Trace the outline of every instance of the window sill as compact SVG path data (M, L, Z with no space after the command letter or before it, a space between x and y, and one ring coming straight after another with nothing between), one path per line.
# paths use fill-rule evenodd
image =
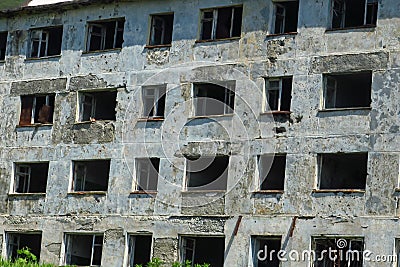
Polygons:
M159 45L146 45L145 48L148 49L163 48L168 48L172 46L172 44L163 44Z
M119 52L123 49L121 48L115 48L111 49L99 50L87 51L83 51L82 54L83 55L97 54L102 53L115 52Z
M343 111L360 110L370 110L373 108L369 107L350 107L348 108L331 108L323 109L319 109L318 112L328 112Z
M216 194L220 193L221 194L225 194L226 192L226 190L189 190L185 191L181 191L182 195L199 194Z
M4 59L2 60L0 60L0 64L3 64L7 61Z
M51 127L54 125L52 124L48 123L50 124L34 123L36 124L19 125L16 126L16 128L29 128L44 127Z
M155 191L149 190L147 191L136 191L130 192L130 195L157 195L158 191Z
M28 59L28 57L24 60L27 61L39 61L43 60L54 59L61 58L61 55L55 55L51 56L37 57L29 57Z
M79 121L74 123L74 125L90 124L98 122L104 122L106 123L115 122L115 120L102 120L98 119L100 120L86 121Z
M81 196L86 195L103 195L105 196L107 192L105 191L78 191L74 192L68 192L68 195L76 195L74 196L79 195L77 196L83 195Z
M140 122L155 121L164 121L164 117L155 117L153 118L139 118L138 121Z
M231 114L227 114L211 115L202 115L189 117L189 119L203 119L214 118L233 117L234 115L234 113L229 113Z
M289 32L285 33L271 34L267 34L267 38L272 37L278 37L291 36L295 36L299 33L297 32Z
M214 42L231 41L239 40L242 38L240 37L231 37L229 38L214 39L204 40L196 40L195 43L205 43Z
M360 26L348 27L342 28L338 28L326 29L325 33L334 32L342 32L350 30L354 30L363 29L367 30L374 31L376 27L376 25L362 25Z
M9 197L13 198L18 197L36 197L41 198L46 196L46 193L9 193L8 196Z
M312 192L315 193L360 193L364 194L365 192L365 190L363 189L313 189Z
M283 194L284 192L284 190L259 190L258 191L254 191L251 193L255 195L256 194Z
M266 112L262 112L261 115L272 115L270 114L275 115L289 115L293 112L289 111L264 111Z

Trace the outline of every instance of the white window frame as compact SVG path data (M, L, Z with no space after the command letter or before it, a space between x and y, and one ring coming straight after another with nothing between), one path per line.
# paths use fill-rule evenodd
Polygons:
M45 97L45 105L50 106L50 96L53 96L51 95L32 95L33 99L32 105L31 116L31 124L35 124L36 108L37 97ZM23 95L20 97L28 97L31 95Z
M10 259L12 255L13 248L16 246L18 251L19 248L20 250L20 235L17 234L12 232L8 232L6 236L7 244L7 250L6 255L8 259Z
M152 158L138 158L135 160L136 176L135 191L148 191L150 180L151 168L154 168L153 163L152 165L151 160ZM145 189L140 190L141 184L141 182L143 182L142 176L142 172L146 172L145 182L146 180L146 185ZM159 177L159 170L157 170L157 173Z
M263 103L264 105L263 110L264 112L273 111L281 111L281 106L283 79L281 78L267 78L266 80L265 78L264 93L264 99ZM274 91L278 90L278 97L277 110L268 110L269 104L268 105L269 99L268 100L269 95L269 91L272 91L270 84L271 82L275 82L277 81L279 82L279 86L278 89L274 89Z
M130 233L127 235L128 247L128 262L127 267L135 267L135 265L133 265L134 259L135 261L135 256L136 238L138 236L146 236L151 237L151 243L150 258L152 258L153 250L153 235L151 234L140 234Z
M323 104L322 108L325 109L334 109L336 106L337 86L337 79L336 79L332 76L328 75L324 77L324 85L323 100ZM331 90L332 92L332 98L329 102L331 103L332 107L327 107L328 96L328 94ZM330 81L334 82L333 83L333 85L330 85Z
M30 58L35 58L46 57L48 53L49 32L49 31L42 29L36 29L31 31L31 39L30 54ZM38 50L36 55L32 55L34 43L37 42L38 42ZM41 52L43 44L45 45L44 54L45 55L41 55ZM36 34L40 35L39 36L38 38L33 36ZM45 35L45 39L43 39L43 35Z
M80 101L79 108L79 120L80 122L84 122L85 121L83 117L84 116L84 112L89 105L87 104L86 103L86 97L91 98L90 109L90 116L89 121L95 116L96 104L96 98L93 93L92 95L90 92L80 92L79 95L79 103Z
M74 192L78 192L85 191L85 184L87 173L87 167L84 163L78 162L74 162L73 165L74 170L73 171L73 180L72 191ZM78 174L79 173L78 168L83 168L83 177L81 177L80 185L79 189L77 186Z
M251 255L252 255L251 263L253 267L258 267L258 257L257 255L260 250L264 249L265 248L260 248L260 240L280 240L281 244L280 246L282 249L282 236L264 236L259 235L255 236L251 236L252 240L253 238L252 247L252 251ZM270 256L269 254L268 257Z
M276 2L274 4L274 16L273 29L273 33L276 34L281 34L285 32L285 26L286 14L286 10L285 6L280 4ZM283 18L279 29L280 29L279 32L275 32L277 19L278 15L278 8L284 9L283 10L283 14L279 16L281 16Z
M105 50L105 43L107 36L107 26L103 23L111 22L115 22L114 27L113 45L112 49L115 49L116 47L117 38L118 32L123 31L123 28L119 27L119 22L123 21L124 23L124 20L120 19L115 19L117 20L103 21L93 22L89 22L88 29L88 36L86 48L86 51L98 51ZM90 48L92 36L96 36L100 37L101 41L100 42L100 49L98 50L90 50ZM93 30L94 27L100 28L100 34L98 33L94 33Z
M181 236L180 253L180 262L183 263L185 262L187 250L191 250L192 252L192 257L190 261L191 261L193 267L194 256L195 258L196 243L196 239L192 237L188 236ZM193 247L187 247L187 240L191 240L193 243Z
M145 86L143 87L142 88L142 97L143 109L142 113L144 118L164 118L165 114L161 116L157 116L158 111L159 107L159 101L163 96L164 95L166 99L166 87L164 86ZM146 106L147 101L145 100L150 100L153 104L153 106L149 109L147 108L150 108ZM153 109L153 115L148 114L144 114L148 111L146 110L150 110ZM150 90L154 90L154 94L148 94L149 89ZM165 106L164 108L164 114L165 112Z
M203 23L206 22L212 21L211 38L209 39L203 39L206 40L217 40L216 35L217 26L218 22L218 10L222 8L231 8L231 18L230 29L230 33L228 38L232 38L234 25L235 15L235 8L239 7L241 6L229 6L227 7L223 7L207 9L201 10L201 29L200 36L199 40L202 40L203 32L204 26L203 28ZM207 12L212 12L214 17L210 18L204 18L204 14Z
M64 260L63 265L65 265L71 260L68 260L71 256L72 241L71 240L73 236L86 235L91 235L92 237L91 256L90 262L90 266L100 266L98 265L93 265L94 248L97 246L102 248L103 251L104 243L104 234L94 233L66 233L65 236L65 242L64 246L65 246ZM100 244L95 244L95 240L96 236L102 236L103 238L103 242L100 246Z
M15 179L14 192L12 193L17 193L17 187L18 187L21 176L23 176L24 182L24 184L23 189L21 193L29 193L30 184L31 176L31 166L27 164L15 164ZM20 170L22 168L27 168L27 172L24 172Z
M193 92L192 102L193 112L192 110L193 117L204 117L226 115L233 114L234 112L234 106L233 108L229 107L231 106L232 94L235 99L235 90L231 88L233 86L229 86L229 84L222 85L216 84L222 87L224 87L224 109L222 114L220 114L206 115L207 105L207 101L202 101L202 105L199 108L197 92L198 93L197 85L204 85L208 83L201 83L197 84L192 84L192 94ZM208 90L207 91L205 96L201 96L200 98L208 98L207 94ZM201 107L201 114L198 114L197 109L198 111Z
M330 23L331 23L330 27L333 28L332 21L333 23L334 11L334 6L335 2L343 2L343 8L341 16L341 24L339 28L339 29L343 29L347 27L345 27L346 7L346 1L344 0L331 0L331 16ZM363 25L359 25L362 26L363 26L367 25L366 20L367 22L367 11L368 5L378 3L378 0L365 0L364 7L364 12Z

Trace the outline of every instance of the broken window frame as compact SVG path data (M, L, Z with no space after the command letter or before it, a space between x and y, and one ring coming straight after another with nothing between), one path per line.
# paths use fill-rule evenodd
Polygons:
M6 258L8 259L12 259L14 255L13 251L18 251L16 250L22 249L21 245L20 244L21 239L21 235L40 235L40 239L42 239L42 232L38 231L31 231L29 232L6 232ZM16 254L14 258L19 258L19 254ZM39 261L40 255L35 255ZM18 249L14 250L14 246L18 247L16 248ZM40 248L40 253L41 251L41 246Z
M285 33L285 24L286 10L285 6L282 5L278 3L274 3L274 25L273 30L274 28L274 33L272 34L281 34ZM279 29L277 32L277 22L279 22ZM282 9L283 11L281 14L278 9Z
M257 176L256 193L257 191L264 192L282 192L284 191L286 174L286 168L287 154L283 153L278 153L276 154L263 154L257 155ZM262 186L265 181L264 180L265 178L266 180L268 175L271 171L276 157L279 157L284 158L285 164L283 171L283 178L282 176L283 183L283 187L280 189L263 189ZM264 166L263 162L264 164L263 158L266 157L270 157L272 162L268 162L269 160L268 158L266 163L267 165L268 166ZM268 173L265 174L267 176L263 177L262 178L262 174L264 174L264 169L268 167Z
M110 159L99 159L97 160L81 160L73 161L72 164L72 178L71 191L69 192L77 192L81 193L90 192L107 192L108 190L108 184L110 177L110 167L111 163ZM107 174L107 185L105 190L89 190L85 189L86 181L88 173L87 168L88 168L87 163L90 162L98 162L99 164L108 163L109 167L108 166L109 171Z
M267 112L290 112L292 90L293 78L292 76L285 76L283 77L265 78L264 86L263 99L263 106L262 108L264 113ZM282 108L283 92L284 89L283 86L284 79L291 79L290 90L289 110ZM278 91L276 96L274 97L278 98L273 102L276 102L276 108L271 107L270 102L270 92L273 91ZM278 86L271 86L271 83L275 83L278 82Z
M159 175L160 158L138 158L135 160L136 164L135 163L136 171L136 176L135 191L140 192L146 191L147 192L153 192L157 191L157 187ZM151 181L151 180L155 178L150 176L153 174L152 169L152 168L156 170L157 174L155 188L151 189L149 189L149 185ZM153 164L152 160L158 160L158 168L156 168ZM146 186L144 187L142 183L144 181L146 181ZM143 177L143 174L145 174L145 177Z
M98 121L116 121L116 111L118 90L110 90L81 90L77 92L77 97L78 107L76 110L76 123L84 123ZM113 93L116 92L115 101L115 109L113 110L114 114L113 119L106 119L100 118L96 116L96 112L98 105L96 99L98 94L105 93ZM89 114L89 119L84 118ZM88 102L86 98L89 98ZM87 110L90 109L90 112Z
M235 17L236 17L235 12L235 8L242 8L244 7L241 5L236 5L234 6L220 7L216 8L202 9L201 12L200 29L200 33L199 40L202 41L211 41L227 39L236 38L240 38L240 34L239 36L233 36L234 25ZM216 36L217 32L218 20L218 10L223 8L231 8L232 10L231 16L231 20L229 32L229 36L227 37L221 38L217 38ZM204 24L206 23L210 23L211 21L211 35L209 39L203 39L204 29ZM212 18L205 18L205 14L212 12ZM241 17L243 14L243 8L242 11ZM242 21L240 21L240 24L242 24Z
M149 119L163 119L165 115L165 109L166 91L166 87L165 85L163 86L143 86L142 89L142 93L143 113L143 117ZM148 101L153 103L151 107L147 106ZM154 92L153 94L149 94L150 89L151 90L155 91ZM163 114L158 114L161 109ZM165 105L162 108L161 105Z
M208 238L213 239L224 239L224 243L223 245L225 250L225 236L221 235L189 235L185 234L183 235L179 235L179 242L178 249L179 261L182 265L183 264L188 260L187 257L188 254L191 253L190 262L192 267L200 263L195 263L196 253L197 239L204 239ZM190 239L191 243L189 246L187 243L188 239L189 241ZM221 265L211 265L214 266L223 266ZM222 252L221 258L223 258L223 254Z
M351 26L346 26L346 0L331 0L330 29L337 30L349 28L366 27L375 27L377 20L378 0L365 0L364 8L363 21L363 25ZM370 13L371 18L369 19L372 23L367 23L368 21L368 10L370 6L374 12ZM334 19L335 17L339 19L340 24L339 27L334 27ZM336 5L340 6L335 8L335 4Z
M168 16L172 16L172 23L170 31L171 31L171 36L173 32L173 27L174 13L164 13L160 14L152 14L151 16L150 35L149 42L149 46L162 46L171 45L172 41L171 37L171 42L167 42L165 37L167 29L166 26L166 21L165 17ZM156 43L156 34L157 32L161 32L161 38L160 43ZM161 27L157 27L157 21L161 21Z
M193 112L192 110L193 117L206 117L221 116L230 115L234 114L234 107L236 95L235 88L235 83L227 82L223 84L205 83L194 83L192 86L192 90L193 96L192 101ZM224 89L224 108L223 113L217 114L207 114L207 102L202 99L200 108L199 105L199 98L209 98L206 91L206 96L198 96L199 91L198 86L205 86L208 84L214 86L218 86ZM215 101L219 101L219 100L209 97ZM199 108L201 111L199 115ZM213 103L210 104L213 105Z
M370 76L371 82L370 87L364 89L368 89L369 93L369 97L371 100L372 84L372 71L362 71L358 72L353 72L333 73L329 73L323 74L323 86L321 102L321 110L349 109L357 109L370 108L372 103L370 99L368 106L366 105L359 106L337 107L337 102L338 82L338 78L334 78L336 77L343 78L343 76L357 75L362 74L367 74L367 72Z
M22 114L22 102L23 102L22 98L26 98L31 97L33 98L32 103L30 124L27 124L21 123L21 114L20 115L20 120L18 125L20 126L37 125L43 124L44 125L52 125L54 120L53 116L54 114L54 110L55 94L38 94L34 95L22 95L20 96L21 100L21 112ZM43 108L43 106L47 106L51 108L50 114L49 115L52 119L52 121L43 123L41 122L35 122L36 115L38 115L39 116L41 109L39 110L36 109L37 103L37 98L42 98L40 97L45 97L45 104L40 108ZM53 106L50 105L50 102L53 102ZM38 112L38 114L35 113Z
M363 253L365 250L365 242L364 237L359 237L337 236L313 236L311 244L312 248L316 255L316 258L312 260L312 267L316 267L333 266L329 264L334 264L334 266L340 266L341 260L347 261L346 266L358 267L362 267L364 262ZM319 240L323 241L334 240L330 242L335 246L330 248L332 253L340 253L336 254L329 255L329 253L324 253L323 255L319 255L317 248L317 241ZM346 253L350 251L354 251L352 252L358 251L357 255L360 257L361 261L355 261L356 265L352 264L355 262ZM357 250L353 250L352 245L355 242L362 242L362 251ZM346 248L348 245L348 249L340 248L337 245L339 240L346 240ZM328 245L324 250L329 251ZM320 256L324 256L323 260ZM336 262L332 262L333 259ZM351 256L355 254L350 254ZM342 253L342 255L339 254Z
M252 237L251 235L252 253L252 266L255 267L259 267L259 263L260 259L258 259L258 252L261 250L268 254L267 257L270 258L270 252L272 251L270 247L267 248L267 251L264 251L264 248L260 247L260 241L265 240L279 240L280 244L280 248L274 252L277 252L273 255L277 257L277 254L280 249L281 251L282 243L282 236L274 235L275 236L253 235ZM279 265L277 266L280 266L280 262Z
M0 34L1 41L0 39L0 44L4 44L4 46L0 45L0 62L4 61L5 59L6 54L7 50L7 46L8 32L6 31L1 31Z
M81 235L88 236L92 236L91 254L90 265L88 266L101 266L101 264L99 265L94 265L93 262L95 250L96 247L101 247L101 251L102 251L101 255L103 255L104 239L104 234L100 233L66 233L65 236L65 241L64 245L65 249L64 256L64 263L62 264L66 265L70 264L72 253L71 255L72 244L72 240L71 240L73 236L77 236ZM100 237L98 236L102 237L102 244L96 244L96 237ZM100 261L101 263L101 260L102 256L101 256Z
M119 49L123 48L121 43L121 47L117 47L118 34L122 34L123 37L124 30L125 18L117 18L115 19L106 20L89 22L88 21L87 32L86 52L92 52L110 50ZM107 25L104 24L106 23L110 23L111 22L115 22L114 29L113 43L112 48L105 48L107 35ZM91 47L92 37L99 37L100 39L100 47L99 49L91 50ZM94 29L96 27L100 29L100 33L95 32ZM122 26L119 24L122 23Z
M138 233L140 234L132 233L130 235L129 233L127 237L128 247L128 266L126 267L134 267L136 266L135 261L135 247L137 246L137 242L136 238L139 236L144 236L149 237L151 238L150 251L150 257L149 261L152 257L153 251L153 244L154 242L152 234L144 234Z
M61 54L62 38L63 30L63 26L56 26L52 27L41 28L31 29L30 32L30 40L29 53L28 58L40 58L54 56L58 56ZM54 54L49 55L50 52L49 49L50 38L52 38L51 29L57 29L55 28L60 28L61 30L61 34L59 47L60 49L60 53ZM35 51L34 46L35 48L35 43L37 46L37 51ZM36 52L36 54L32 53Z

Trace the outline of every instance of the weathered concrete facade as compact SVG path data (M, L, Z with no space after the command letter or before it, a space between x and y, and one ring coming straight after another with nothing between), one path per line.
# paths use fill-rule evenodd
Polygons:
M2 109L0 116L0 169L0 254L7 256L6 233L11 232L42 232L41 261L64 264L66 233L104 233L102 266L127 266L127 234L151 233L153 237L152 256L171 262L179 260L179 235L225 236L224 266L251 266L251 236L280 235L284 249L308 250L313 236L327 235L364 237L365 248L377 254L391 255L395 249L395 239L400 237L399 209L400 101L400 3L396 0L379 0L377 27L328 31L331 0L300 0L297 34L270 35L274 4L270 0L168 1L148 1L87 1L45 7L32 7L4 13L0 21L0 31L8 31L6 59L0 65L0 101ZM321 192L317 190L317 154L322 153L349 153L368 152L366 190L350 192ZM372 71L371 108L321 111L321 100L324 83L323 74ZM185 192L185 156L201 155L230 155L226 192ZM235 113L231 115L208 118L194 118L192 107L192 83L235 81ZM200 9L243 4L242 34L239 39L198 43ZM107 193L78 194L71 191L73 160L111 159ZM112 121L77 122L78 90L99 91L111 88L117 91L116 120ZM265 77L293 76L291 114L272 124L271 116L262 112L262 96ZM94 53L86 52L87 21L125 17L122 49ZM287 154L284 193L269 194L257 191L255 179L257 155L271 152ZM55 93L53 125L18 127L21 107L20 95ZM15 163L49 161L46 194L16 194L12 192ZM63 25L61 56L27 59L30 28ZM133 194L135 175L134 159L143 157L161 158L157 194ZM149 14L174 12L173 40L170 47L146 47L149 30ZM147 121L142 119L141 88L147 85L166 85L165 120ZM289 262L282 262L280 266L311 266L310 262ZM392 263L365 262L362 266L392 266ZM279 133L273 131L276 127L284 130Z

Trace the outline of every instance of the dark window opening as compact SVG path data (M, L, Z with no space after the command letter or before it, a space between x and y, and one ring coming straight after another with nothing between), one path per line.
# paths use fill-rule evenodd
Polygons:
M284 77L282 78L274 78L266 80L266 94L267 106L265 107L265 111L290 111L291 102L292 86L292 77Z
M280 267L280 261L278 257L278 253L281 249L281 236L252 236L253 258L253 267ZM271 253L273 251L276 253Z
M262 190L284 190L285 173L286 161L286 155L259 155L258 158L259 166L260 188Z
M317 267L335 266L336 267L363 267L363 260L364 242L363 238L346 238L342 237L338 238L328 237L320 238L313 238L312 243L312 249L315 253L314 266Z
M158 178L159 172L159 167L160 159L158 158L143 158L141 159L137 159L136 161L137 175L138 178L137 183L137 190L140 191L156 191L157 189Z
M195 116L206 116L217 115L232 114L234 109L235 94L234 89L232 84L225 86L214 84L205 83L203 84L194 84L194 98L195 112Z
M7 41L8 32L0 32L0 60L5 60L6 51Z
M112 91L88 92L80 92L80 113L79 118L81 122L85 121L108 120L116 120L116 115L117 91Z
M21 96L21 109L20 120L19 125L23 126L24 125L30 125L38 123L47 124L53 124L53 114L54 108L55 94L50 94L48 95L31 95Z
M69 265L84 266L100 266L101 262L103 242L103 235L92 234L88 235L77 235L68 234L66 237L66 254L65 264Z
M284 33L297 32L298 16L299 2L297 1L285 1L287 2L282 2L274 3L275 7L275 9L274 34L280 34Z
M165 86L155 87L151 86L147 87L143 87L142 95L143 97L144 116L148 118L163 118L164 116L165 108L166 90Z
M338 29L351 27L370 26L375 26L377 20L378 0L332 0L332 29Z
M324 106L325 109L334 108L351 108L370 107L371 101L372 72L361 72L359 73L343 74L339 74L325 75Z
M174 14L165 14L161 15L152 15L151 18L151 26L150 41L150 45L165 45L170 44L172 43L173 23L174 18Z
M48 173L49 163L48 162L44 163L19 163L15 164L15 180L14 193L45 193L46 189Z
M202 19L201 40L212 40L229 38L236 37L240 37L241 33L242 15L242 9L241 5L240 7L228 7L211 9L202 11Z
M110 166L110 160L93 160L91 161L74 161L73 191L107 191L108 185Z
M92 22L88 24L88 32L87 51L95 51L111 49L122 48L123 40L124 25L125 21L124 19L119 19L117 20Z
M226 190L228 173L229 157L225 156L207 157L203 156L199 158L187 158L187 165L186 163L187 171L187 190Z
M346 189L364 190L366 186L367 167L368 153L341 153L339 154L319 154L318 158L319 172L319 189L331 189L335 190Z
M33 253L37 258L38 263L40 260L41 244L42 234L40 233L8 233L7 236L7 254L8 258L14 260L20 257L17 252L19 249L28 248L29 248L31 253Z
M128 253L129 261L129 266L127 267L134 267L138 265L142 265L145 266L151 259L152 236L150 235L131 235L130 234L128 244L129 242L129 249Z
M181 262L191 261L193 267L194 264L200 264L207 263L214 267L222 267L224 261L225 237L181 237L180 254Z
M55 27L40 29L31 30L31 41L30 54L30 58L38 58L48 56L60 55L61 54L63 27L59 26L60 27Z

